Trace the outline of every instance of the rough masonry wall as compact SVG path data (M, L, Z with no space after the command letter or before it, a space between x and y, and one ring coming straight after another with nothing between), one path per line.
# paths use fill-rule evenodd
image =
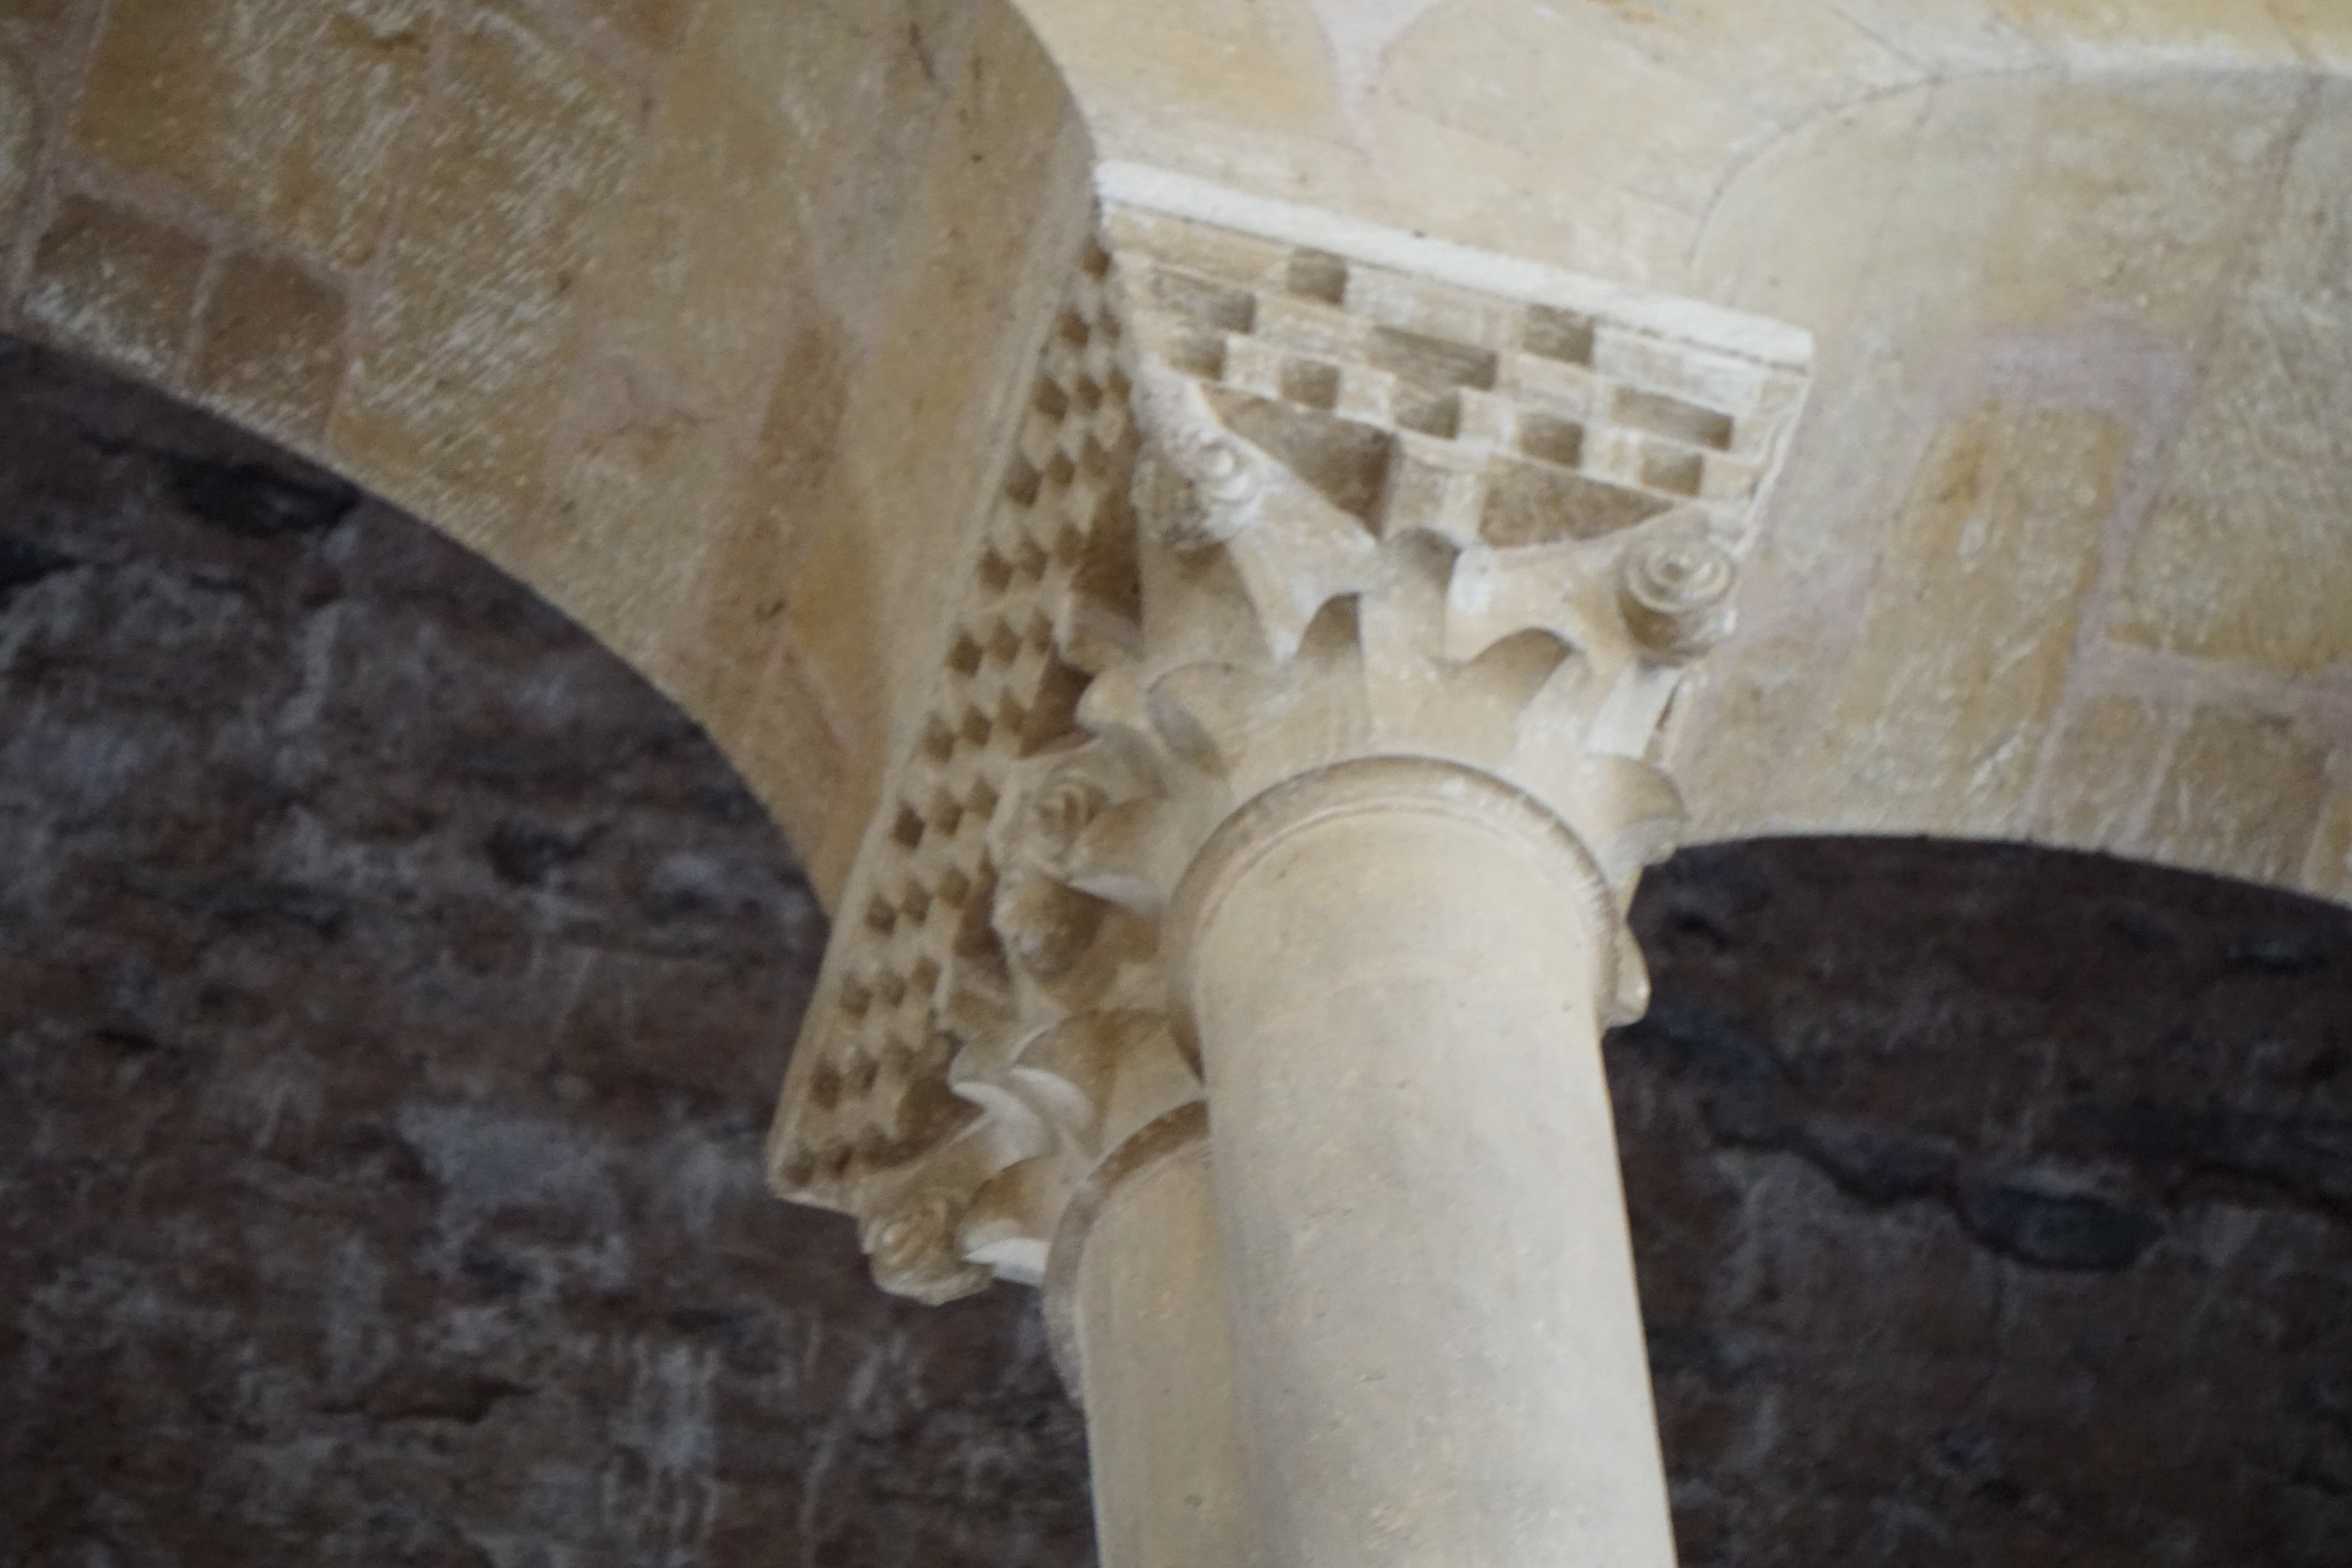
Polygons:
M2000 846L1861 839L1767 841L1685 852L1646 883L1634 919L1658 982L1652 1015L1609 1043L1611 1071L1680 1547L1689 1568L1874 1563L1927 1568L1994 1563L2338 1565L2352 1537L2352 915L2337 907L2103 858Z
M544 603L425 527L214 425L0 341L0 1563L46 1564L895 1565L1053 1568L1089 1555L1082 1434L1047 1362L1032 1300L1005 1291L933 1314L874 1291L847 1222L766 1196L758 1152L825 930L813 895L770 821L692 722Z
M14 344L0 348L0 1561L30 1568L236 1563L1077 1568L1090 1561L1081 1429L1045 1362L1031 1298L1003 1290L940 1311L893 1301L871 1286L846 1222L762 1196L758 1144L824 935L806 885L730 772L692 727L573 627L428 529L194 417ZM1680 1541L1689 1568L2019 1563L2337 1568L2352 1528L2352 928L2341 909L2092 858L1883 840L1761 843L1686 853L1650 878L1635 916L1659 984L1654 1015L1609 1047Z

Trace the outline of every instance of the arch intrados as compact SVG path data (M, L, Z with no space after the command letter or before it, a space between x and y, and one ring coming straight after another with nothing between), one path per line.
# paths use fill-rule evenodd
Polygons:
M1718 200L1694 269L1710 296L1811 328L1820 347L1813 402L1774 507L1742 633L1723 653L1681 742L1707 836L1858 831L2021 840L2122 854L2343 900L2352 897L2352 555L2329 530L2352 482L2338 434L2352 401L2341 279L2352 255L2331 191L2352 172L2352 89L2327 74L2173 68L2087 77L1978 77L1895 94L1806 127L1742 170ZM1779 763L1741 778L1742 752L1770 738Z
M922 609L955 588L932 542L965 502L994 408L1023 362L1015 308L992 320L972 303L1051 286L1041 266L1085 222L1089 139L1066 81L1104 122L1118 120L1117 63L1071 30L1072 7L982 6L949 37L910 14L904 33L839 7L792 8L802 45L785 62L818 102L874 60L886 92L929 93L930 120L877 130L869 165L842 168L840 125L875 124L844 100L814 211L794 213L793 244L761 249L767 284L750 287L719 238L758 231L762 204L728 185L685 188L665 211L647 193L696 136L736 137L755 162L776 144L760 102L785 96L757 67L782 24L722 3L669 47L673 92L607 134L610 180L575 193L569 246L538 279L566 298L564 331L513 361L427 343L407 382L383 386L386 329L432 315L428 275L528 315L514 255L430 242L434 203L405 197L340 336L327 413L267 406L205 377L224 291L251 254L273 257L298 284L345 286L296 222L273 232L268 204L162 199L107 162L120 152L63 51L19 25L0 44L27 102L85 97L79 120L35 114L17 211L13 319L255 427L436 522L542 591L704 720L752 778L829 892L837 887L872 808L900 698L931 666ZM1901 141L1903 114L2031 99L2056 119L2109 101L2113 134L2169 96L2173 133L2136 139L2146 167L2202 144L2214 110L2282 86L2336 114L2342 91L2325 70L2208 70L2154 38L2109 44L2097 75L2020 67L1870 96L1863 85L1725 176L1690 266L1696 291L1812 326L1825 345L1811 432L1780 497L1773 556L1738 643L1681 732L1706 833L1865 831L2025 838L2134 854L2344 897L2336 837L2352 836L2343 753L2352 705L2338 674L2184 668L2172 648L2121 676L2070 656L2019 786L1977 787L1989 749L1946 751L1898 688L1840 698L1832 672L1853 670L1904 501L1933 446L1929 411L2029 359L2110 358L2103 403L2044 387L2031 410L2133 424L2149 463L2170 449L2148 426L2169 343L2095 290L2011 322L1989 289L1956 303L1977 313L1906 365L1921 382L1888 404L1917 427L1891 441L1853 435L1850 416L1880 392L1844 350L1892 319L1820 267L1792 282L1774 256L1877 255L1825 238L1817 197L1830 182L1948 191ZM161 350L58 308L54 272L84 248L152 238L177 234L215 279L188 285L191 318ZM2237 786L2188 779L2189 817L2249 816L2215 834L2158 807L2184 745L2227 770L2267 734L2278 766ZM603 34L558 22L531 57L618 70ZM1739 759L1801 735L1813 760L1743 784ZM1874 800L1840 736L1870 736L1899 786ZM900 264L863 267L844 215L873 209L899 220L866 250ZM516 369L545 397L436 395ZM2028 233L2001 255L2046 277L2059 255ZM944 413L924 397L953 370L968 392ZM396 176L429 188L430 137ZM2090 702L2109 700L2120 740L2091 733ZM2282 828L2264 803L2290 796L2306 822ZM407 240L420 269L403 296L396 259ZM2196 716L2211 710L2242 727L2199 737ZM684 129L668 117L691 97L709 122ZM1927 277L1878 267L1880 295ZM2190 257L2135 275L2179 281ZM1002 185L971 168L1014 164ZM713 344L758 340L748 358ZM1861 483L1838 457L1863 454Z
M871 809L900 688L928 674L949 578L937 545L968 505L1007 384L1026 368L1036 280L1077 243L1088 201L1087 139L1058 74L1013 6L791 5L719 0L642 36L572 0L524 8L438 7L415 24L335 27L320 7L262 33L218 24L245 0L175 7L45 6L0 24L0 326L74 350L275 441L441 528L541 592L703 722L754 785L827 893L836 890Z

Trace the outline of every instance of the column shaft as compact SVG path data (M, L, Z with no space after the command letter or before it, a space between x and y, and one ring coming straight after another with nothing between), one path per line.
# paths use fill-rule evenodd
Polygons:
M1245 1568L1244 1484L1223 1258L1206 1144L1197 1134L1171 1148L1151 1151L1128 1169L1113 1169L1056 1244L1055 1276L1048 1281L1048 1310L1072 1331L1086 1408L1100 1568Z
M1614 917L1566 831L1524 796L1465 768L1392 760L1339 768L1279 790L1229 821L1195 868L1181 904L1191 946L1181 982L1202 1051L1214 1124L1213 1160L1226 1249L1254 1542L1270 1568L1670 1568L1673 1554L1610 1109L1597 1044L1595 946L1612 940Z

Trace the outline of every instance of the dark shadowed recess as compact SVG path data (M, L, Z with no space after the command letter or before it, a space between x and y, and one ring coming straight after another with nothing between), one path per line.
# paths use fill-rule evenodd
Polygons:
M493 1564L526 1568L655 1564L1075 1566L1091 1556L1081 1429L1049 1366L1032 1302L1010 1290L936 1312L875 1291L846 1221L768 1198L759 1178L761 1137L824 938L824 923L787 848L707 737L615 659L519 586L432 530L220 425L18 344L0 344L0 1565Z
M1975 843L1850 840L1767 841L1685 852L1645 887L1635 919L1657 979L1657 1005L1607 1048L1682 1547L1690 1564L2344 1564L2352 1553L2352 911L2252 888L2095 857Z
M875 1291L845 1221L767 1199L757 1176L761 1132L824 940L824 923L788 852L706 737L583 634L476 558L338 481L156 398L0 339L0 1564L489 1564L499 1568L1076 1568L1091 1560L1081 1426L1048 1367L1033 1299L1007 1288L935 1312ZM2352 1531L2352 924L2340 909L2091 857L1900 841L1781 841L1689 852L1654 875L1636 908L1659 1002L1608 1045L1683 1555L1689 1563L2342 1565Z

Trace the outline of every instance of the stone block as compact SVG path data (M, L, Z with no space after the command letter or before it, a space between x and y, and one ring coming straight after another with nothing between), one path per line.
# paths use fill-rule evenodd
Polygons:
M1836 10L1887 46L1913 58L1982 70L2029 70L2050 63L2047 52L1983 0L1840 0Z
M2339 71L2352 67L2352 11L2333 0L2271 0L2270 8L2303 53L2315 63Z
M836 909L845 874L828 852L843 798L844 749L826 716L824 703L795 650L782 637L772 640L766 663L749 685L754 699L730 732L729 756L778 821L803 863L811 867L822 904Z
M2174 343L2190 340L2211 320L2217 299L2268 213L2280 157L2295 131L2297 96L2266 77L2197 78L2075 82L2039 95L2025 128L2031 142L2004 204L1975 221L1991 220L1974 263L1988 274L1981 282L2008 322L2063 326L2095 300Z
M635 43L657 53L666 53L677 46L685 34L692 7L691 0L588 0L589 6Z
M2289 66L2297 63L2293 41L2284 22L2263 0L1993 0L1992 8L2022 32L2054 53L2100 62L2122 58L2143 64L2168 58L2182 58L2217 67L2253 64Z
M794 8L735 7L713 12L673 66L663 95L603 225L591 289L597 343L646 366L690 404L711 413L755 408L773 358L797 258L807 244L804 212L814 170L830 159L863 162L845 147L821 148L798 120L814 110L797 94L788 102L768 84L792 79L795 60L812 50L818 29ZM870 119L899 124L924 107L877 85Z
M2168 732L2169 715L2151 703L2129 698L2100 697L2081 702L2068 714L2053 747L2028 831L2033 840L2084 851L2117 848L2134 837L2149 800Z
M2352 655L2352 552L2344 548L2343 497L2352 491L2352 219L2340 194L2352 175L2352 93L2327 94L2294 151L2278 202L2281 219L2259 246L2251 281L2228 310L2198 399L2173 446L2169 475L2128 565L2116 632L2122 640L2202 658L2240 659L2297 674L2315 674Z
M192 378L193 390L205 400L264 431L293 443L313 444L323 431L344 363L345 300L341 291L284 258L247 254L226 261L207 305Z
M39 242L23 308L25 316L54 339L168 385L180 363L206 256L203 243L138 214L76 194L63 199Z
M2338 756L2335 784L2301 882L2304 891L2341 903L2352 904L2352 756Z
M1704 210L1714 181L1697 172L1714 167L1749 133L1750 110L1717 84L1700 84L1643 47L1644 39L1579 7L1514 7L1500 15L1481 14L1470 24L1417 29L1398 42L1386 59L1387 89L1402 106L1487 142L1519 151L1610 148L1611 173L1645 197L1689 211ZM1588 58L1595 67L1575 93L1549 90L1549 61L1564 57ZM1632 123L1645 128L1639 139L1619 137L1614 129ZM1463 83L1476 80L1481 90L1465 93Z
M1780 764L1793 752L1792 737L1806 736L1818 722L1822 689L1813 672L1835 661L1839 629L1819 618L1787 625L1740 631L1718 654L1697 664L1666 728L1664 761L1684 789L1692 813L1692 841L1732 840L1769 832L1802 832L1818 823L1824 831L1840 831L1831 802L1792 779L1797 770Z
M29 72L5 51L0 51L0 232L11 226L19 201L28 183L37 149L35 89Z
M1995 833L2012 831L2063 687L2081 601L2093 575L2130 434L2110 416L2064 408L2010 407L1990 402L1944 427L1919 466L1885 547L1811 778L1861 822L1899 831Z
M961 589L975 507L989 495L990 470L1009 413L1027 402L1034 346L1052 314L1085 223L1084 158L1054 66L1025 39L1017 13L992 13L968 47L989 69L968 74L939 120L910 182L893 195L899 241L821 262L877 271L857 314L844 316L845 352L862 352L841 421L845 436L824 478L824 505L809 505L794 548L803 588L785 617L846 735L877 747L930 677L946 645L943 608ZM825 212L846 235L863 223L852 201Z
M631 122L631 95L585 60L501 11L469 16L454 41L446 89L427 119L414 195L389 248L381 287L362 313L355 362L330 428L330 441L378 485L461 533L477 532L492 517L513 518L535 492L552 423L565 394L565 370L595 214L618 180Z
M81 100L78 140L89 153L126 172L167 176L304 256L339 266L356 266L373 252L394 194L393 166L420 96L436 6L432 0L120 0L109 12Z
M2326 746L2286 719L2208 708L2190 718L2158 793L2146 840L2132 851L2176 865L2271 883L2289 883L2302 869L2328 791Z
M74 5L74 0L0 0L0 22L16 22L34 27L45 26L58 20Z

